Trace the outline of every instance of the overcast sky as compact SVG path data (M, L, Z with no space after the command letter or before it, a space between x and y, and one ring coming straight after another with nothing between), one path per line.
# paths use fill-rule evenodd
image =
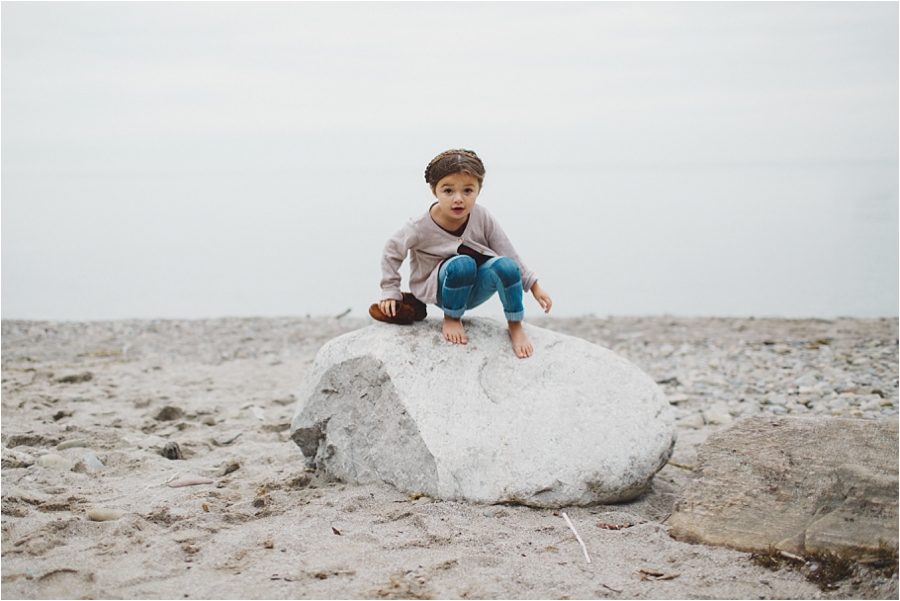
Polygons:
M521 252L561 297L560 311L812 315L844 314L897 315L898 8L897 2L703 3L150 3L2 2L2 317L76 319L334 313L351 306L358 315L378 296L378 255L385 238L428 203L421 171L434 154L451 147L473 148L485 159L489 175L482 198L508 225ZM813 283L793 297L775 287L759 298L783 296L783 302L709 303L677 289L680 281L692 289L737 259L711 248L684 246L663 234L666 216L627 196L637 182L660 179L649 197L678 183L676 167L703 169L741 165L814 165L869 165L835 181L802 175L830 190L848 188L847 196L828 200L832 224L871 202L866 229L843 241L835 257L855 256L832 275L848 280L864 266L875 271L870 305L835 296L830 305ZM650 259L596 269L619 296L591 304L573 272L561 267L575 255L608 256L612 250L578 228L611 215L619 219L606 238L619 245L649 229L661 234L640 244L639 256L664 256L673 264L691 263L693 271L665 283L672 300L638 282L650 278ZM700 233L735 227L734 216L771 214L771 204L748 196L735 212L716 212L711 196L685 224L704 218ZM796 193L798 178L786 174L775 190L759 189L759 197L799 199L790 227L799 231L812 207ZM795 271L780 273L775 252L743 259L789 283ZM825 272L838 258L816 259L798 250L793 270ZM745 190L755 176L717 171L715 177ZM605 191L613 197L602 211L586 190ZM870 182L862 200L853 196L852 176ZM642 290L640 300L629 299L626 290Z

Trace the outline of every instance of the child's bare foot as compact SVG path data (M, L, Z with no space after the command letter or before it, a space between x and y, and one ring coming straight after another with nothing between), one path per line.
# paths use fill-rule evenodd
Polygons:
M467 338L460 319L450 317L445 314L442 329L445 339L453 343L463 344L467 344Z
M521 321L509 321L508 324L509 333L512 340L513 349L517 357L522 358L526 358L531 356L533 352L533 348L532 344L525 333Z

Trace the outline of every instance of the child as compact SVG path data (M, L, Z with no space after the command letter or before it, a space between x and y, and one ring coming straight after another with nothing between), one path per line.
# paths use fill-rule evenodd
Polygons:
M497 292L503 306L514 351L519 358L530 357L534 350L522 327L524 312L522 301L523 291L530 291L547 314L552 306L551 298L537 283L536 274L526 267L495 219L481 206L475 204L482 186L485 170L481 161L473 151L459 149L446 151L434 158L426 168L425 178L437 200L425 214L411 220L386 242L382 260L382 300L368 310L373 318L390 323L408 324L425 318L425 303L434 303L444 311L443 335L449 342L466 344L467 340L461 319L466 310L480 305ZM399 268L410 250L410 288L413 294L401 293Z

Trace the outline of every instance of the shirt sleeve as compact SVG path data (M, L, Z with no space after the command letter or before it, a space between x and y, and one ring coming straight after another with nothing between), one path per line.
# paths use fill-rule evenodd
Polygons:
M532 286L538 279L536 274L526 266L509 239L495 218L489 212L484 211L487 218L484 229L489 248L498 254L498 256L505 256L514 260L518 266L521 274L523 290L529 292Z
M411 222L407 223L389 238L384 247L381 263L382 277L381 282L382 300L402 300L400 268L410 249L414 247L417 239L417 233Z

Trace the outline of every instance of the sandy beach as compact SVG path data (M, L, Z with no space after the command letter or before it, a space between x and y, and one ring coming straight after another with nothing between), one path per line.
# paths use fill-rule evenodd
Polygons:
M625 504L552 510L513 506L486 506L409 497L386 485L349 485L306 470L299 449L287 435L299 386L321 345L333 337L370 324L369 319L318 317L88 322L2 321L2 598L620 598L655 599L898 598L897 579L862 573L825 592L793 570L772 571L752 563L749 553L676 541L668 535L665 521L696 460L696 449L711 433L748 414L844 416L864 420L898 420L898 319L795 320L738 318L536 318L531 324L583 338L618 352L647 372L667 394L679 424L675 455L641 498ZM565 512L581 536L591 559L589 564L561 513Z

